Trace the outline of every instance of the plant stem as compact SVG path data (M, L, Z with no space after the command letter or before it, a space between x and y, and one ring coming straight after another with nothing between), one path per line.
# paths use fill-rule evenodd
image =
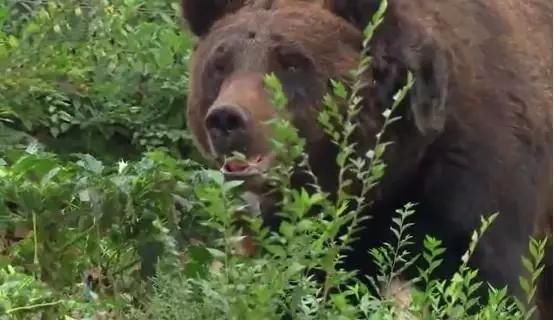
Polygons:
M6 310L6 314L10 314L16 312L27 310L30 310L45 307L54 306L56 305L61 304L65 301L61 300L57 300L59 301L49 302L38 304L30 305L26 306L18 307Z
M36 213L33 209L32 215L33 231L34 251L34 255L33 262L35 266L39 266L38 249L38 243L37 224L37 220Z

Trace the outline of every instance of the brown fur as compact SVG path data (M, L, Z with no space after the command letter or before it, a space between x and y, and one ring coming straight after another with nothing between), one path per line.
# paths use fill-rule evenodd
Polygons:
M500 215L478 246L472 265L478 267L482 278L496 285L508 285L512 293L521 295L516 276L521 272L520 255L526 255L528 236L552 235L552 11L552 2L545 0L390 0L387 16L371 42L372 68L364 77L372 84L364 93L364 107L359 119L362 128L355 134L361 153L371 147L382 122L381 112L392 103L392 95L402 85L407 69L414 73L416 81L410 97L400 108L403 120L391 128L388 137L395 142L384 156L389 168L377 192L373 194L375 218L355 248L362 252L386 239L392 211L408 201L418 202L416 241L426 233L437 235L445 242L450 253L438 276L449 277L473 230L478 227L480 217L500 210ZM200 40L192 61L191 82L187 113L189 127L205 156L218 162L224 154L236 149L250 156L268 152L268 128L263 124L275 114L262 85L262 75L274 71L280 78L289 99L288 109L293 123L307 140L307 150L315 172L325 189L332 191L336 186L336 169L331 161L317 161L333 158L336 151L317 124L316 117L330 78L344 79L357 62L362 36L361 31L378 5L377 0L271 1L229 1L182 0L185 18ZM204 120L211 110L222 105L238 106L246 121L240 135L215 148L211 144ZM543 320L552 318L552 259L549 245L545 279L538 295L544 301ZM375 270L366 260L353 254L346 264L372 275Z

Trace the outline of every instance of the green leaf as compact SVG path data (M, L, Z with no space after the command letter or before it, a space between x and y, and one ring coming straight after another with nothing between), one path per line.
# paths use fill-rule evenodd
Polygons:
M287 256L286 252L282 246L276 245L265 245L264 248L269 252L275 256L279 258L284 258Z
M207 264L212 261L212 256L210 250L209 250L205 247L193 245L191 245L191 246L187 248L187 254L190 259L192 259L201 264Z
M289 239L293 238L295 229L291 224L286 221L284 221L280 224L279 229L280 233L281 233L288 239Z
M530 260L524 257L521 258L521 259L524 266L527 271L532 274L534 270L533 264L532 264Z
M76 154L77 157L82 160L77 161L77 164L85 169L90 171L96 174L100 174L102 173L104 169L104 165L98 160L91 155L89 154Z
M519 282L522 289L527 293L531 292L530 291L530 287L531 287L528 281L528 280L521 276L519 278Z
M529 240L529 250L531 254L531 257L535 258L538 257L538 253L536 245L532 239L530 242Z
M221 259L226 257L226 255L223 251L213 248L206 248L206 249L213 257L217 259Z
M80 201L85 202L90 202L91 197L90 196L89 189L85 189L78 192Z
M209 180L211 180L217 184L218 185L223 185L224 181L224 176L222 172L214 170L204 170L203 172Z
M51 180L61 171L61 167L57 167L50 170L46 175L45 174L41 180L40 185L43 186L44 186L51 182Z
M305 268L305 266L296 261L293 261L287 268L287 277L291 277L296 274L304 270Z

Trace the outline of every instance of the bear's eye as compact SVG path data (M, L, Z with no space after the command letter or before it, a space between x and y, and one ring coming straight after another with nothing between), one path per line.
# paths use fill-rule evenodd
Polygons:
M225 61L222 60L224 59L216 59L218 60L214 61L214 69L218 74L222 74L225 73L226 67Z
M300 53L296 52L288 52L284 50L277 50L277 59L279 64L281 68L287 71L292 73L307 69L310 65L310 60L305 56Z
M228 72L230 68L231 59L230 52L227 48L222 45L220 45L216 50L213 59L211 63L211 67L216 75L220 76Z
M232 68L232 59L229 59L229 55L224 57L218 57L212 61L211 66L212 71L211 73L216 79L220 79L225 77L229 73Z

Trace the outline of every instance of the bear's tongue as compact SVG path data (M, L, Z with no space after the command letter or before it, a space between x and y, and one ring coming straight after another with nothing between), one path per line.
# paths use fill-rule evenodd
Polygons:
M255 167L263 160L263 158L260 154L252 159L243 160L237 159L229 159L225 161L223 165L223 169L227 172L232 173L244 173L248 171L248 169Z
M229 172L233 172L233 173L246 171L250 166L251 165L247 162L242 160L229 160L224 163L224 169Z

